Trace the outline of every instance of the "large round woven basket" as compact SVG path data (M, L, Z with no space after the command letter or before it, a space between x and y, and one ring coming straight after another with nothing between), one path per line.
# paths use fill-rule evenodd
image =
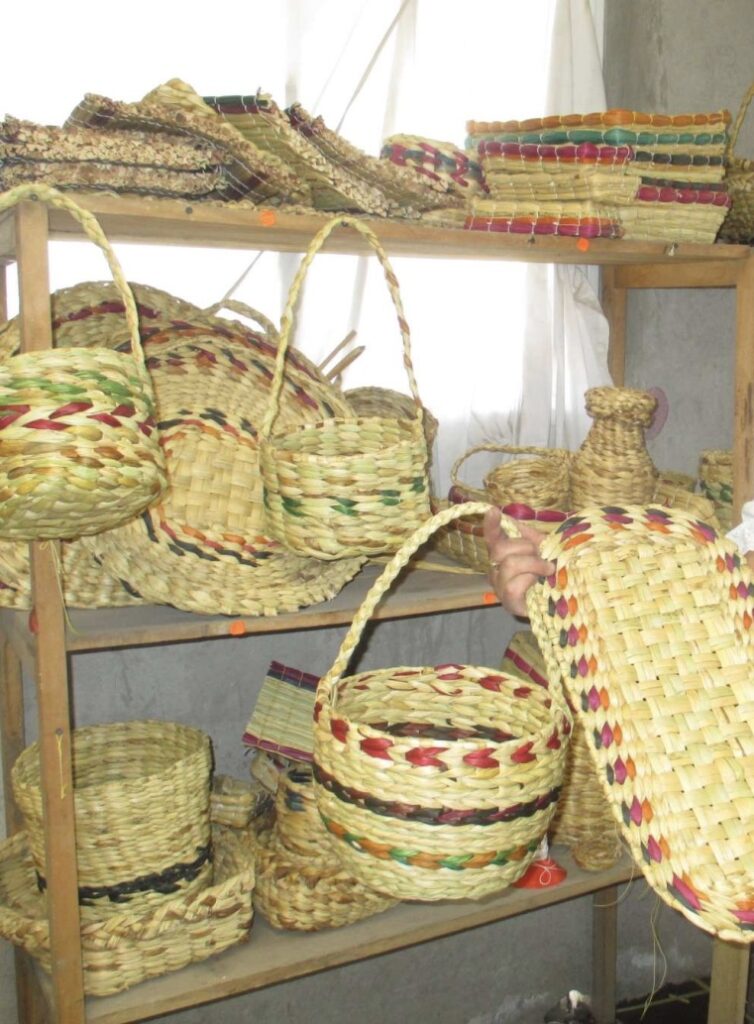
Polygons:
M0 211L27 200L37 200L66 211L82 226L88 238L103 250L124 306L131 348L126 352L89 348L47 349L11 356L0 364L0 537L7 539L69 538L99 532L130 519L159 498L166 484L165 465L154 418L153 391L141 348L135 302L115 256L96 219L67 197L44 185L22 185L0 196Z
M259 465L258 430L268 403L277 347L266 337L233 322L200 312L151 335L144 344L156 394L160 427L163 436L169 485L165 498L138 519L84 541L109 574L148 600L202 613L270 615L330 599L356 574L363 560L355 558L329 563L292 554L266 533ZM279 399L281 424L289 429L338 414L347 415L350 408L341 395L305 357L295 354L288 361Z
M391 553L429 514L428 452L424 434L423 411L411 363L410 337L394 272L375 234L361 222L351 217L338 217L326 224L310 243L292 283L281 322L281 336L269 404L260 434L260 466L263 480L267 530L292 552L326 560ZM278 420L280 387L293 326L294 308L308 268L332 232L339 226L350 226L364 236L381 263L396 312L403 343L403 358L415 407L414 418L383 416L333 418L285 431Z
M192 893L178 892L159 906L137 909L125 905L114 914L82 922L81 939L85 993L95 996L106 996L205 959L247 939L253 916L252 897L255 875L253 851L232 829L213 830L213 873L203 890ZM0 844L0 935L38 960L45 971L51 971L50 932L46 901L36 886L35 868L26 833L20 832Z
M211 760L210 738L198 729L164 721L137 721L84 727L73 731L72 755L79 895L83 916L100 918L128 906L135 912L161 905L178 893L188 896L206 887L211 871L209 803ZM22 752L12 767L12 791L24 818L30 850L41 889L46 885L43 803L38 743L33 743Z
M649 505L584 509L544 539L541 554L556 564L552 576L529 589L527 600L531 623L545 658L551 687L560 679L582 724L598 779L634 860L657 895L699 927L729 941L750 942L754 939L754 856L750 837L754 828L754 800L749 767L754 751L754 645L754 580L735 546L703 521L682 511ZM516 525L504 520L503 527L513 533Z
M420 527L393 557L356 614L333 665L317 686L314 732L314 773L317 805L343 865L370 887L400 899L434 900L480 896L503 889L525 872L548 828L560 790L572 720L560 691L521 685L521 681L492 668L456 664L382 669L346 676L342 675L376 604L414 553L440 526L461 515L482 514L489 506L470 503L445 510Z

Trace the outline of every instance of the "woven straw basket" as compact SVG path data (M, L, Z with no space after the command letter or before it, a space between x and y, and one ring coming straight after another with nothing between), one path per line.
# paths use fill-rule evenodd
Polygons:
M399 417L413 419L416 414L415 402L409 396L391 389L380 387L365 386L346 390L343 395L358 416ZM425 437L428 453L431 454L439 425L437 419L425 406L423 412Z
M733 499L733 459L731 450L709 449L702 451L699 456L698 475L701 492L713 505L722 528L727 531L733 527L732 505Z
M260 467L264 485L267 530L293 552L327 560L392 552L429 514L428 452L424 435L423 412L411 363L410 337L395 276L376 235L360 221L350 217L337 217L322 228L309 245L291 286L282 320L281 337L268 409L260 432ZM396 312L403 342L403 359L415 405L414 419L383 416L334 418L288 431L271 432L278 414L278 398L293 325L293 312L307 269L335 227L351 226L366 238L381 263Z
M155 422L152 388L140 342L137 315L133 297L116 258L96 219L62 194L43 185L23 185L0 196L0 212L32 198L66 211L82 225L87 237L103 250L124 305L130 334L130 352L86 348L48 349L13 356L0 363L0 538L13 539L67 538L100 532L132 518L157 499L166 485L165 466Z
M739 134L754 94L754 82L752 82L744 97L729 135L725 153L725 180L731 201L731 205L719 232L720 240L748 245L754 240L754 160L738 157L734 153Z
M159 906L138 910L126 907L111 915L82 922L81 937L85 993L103 997L129 988L136 984L205 959L247 939L253 916L252 897L255 875L253 852L233 830L217 829L213 831L213 875L203 890L190 894L181 891ZM50 935L46 901L37 889L34 864L24 831L0 843L0 935L35 957L47 973L51 970Z
M128 907L136 913L165 903L178 894L188 896L205 888L211 875L209 802L211 758L209 737L199 730L175 723L156 721L137 721L91 726L73 730L73 766L79 899L84 919L100 918ZM41 889L45 886L45 851L42 792L38 743L27 747L16 760L11 773L14 796L24 816L28 843Z
M754 937L754 797L749 766L754 755L754 651L751 632L754 619L754 580L735 546L702 521L677 509L632 506L584 509L543 541L542 555L555 563L554 575L529 589L527 597L530 620L545 658L551 687L561 681L582 724L598 778L633 858L659 896L697 926L730 941L751 942ZM516 524L506 519L502 528L513 535Z
M526 685L496 669L461 665L375 670L344 678L343 674L373 609L415 551L441 526L459 516L483 513L490 506L470 503L445 510L421 526L393 557L356 614L333 665L318 685L314 730L314 771L317 805L343 865L370 887L400 899L434 900L463 897L476 898L504 888L525 872L548 828L559 792L572 720L560 691Z
M396 901L369 888L341 866L334 849L334 842L324 826L317 810L311 767L296 766L281 774L275 800L276 817L273 830L264 837L258 852L258 870L254 898L257 909L275 928L311 931L348 924L389 908Z

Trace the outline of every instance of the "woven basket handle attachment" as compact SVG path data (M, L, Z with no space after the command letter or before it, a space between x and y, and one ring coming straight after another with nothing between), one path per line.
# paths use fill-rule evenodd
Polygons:
M514 455L531 455L544 454L545 449L533 447L524 447L493 443L478 444L469 449L457 459L450 469L450 482L460 488L472 486L461 483L458 478L458 473L462 464L472 455L481 452L491 452ZM483 488L473 488L481 491Z
M485 514L492 506L488 503L478 501L449 506L425 521L403 544L390 560L380 576L371 587L354 617L331 668L319 681L316 693L317 705L335 709L337 694L337 684L344 674L365 627L378 603L417 550L432 537L437 530L459 518ZM521 533L516 521L502 513L500 517L501 528L511 538L519 538ZM566 708L565 699L560 687L552 686L553 699L562 709ZM529 607L533 609L535 604L530 599ZM534 588L529 589L530 596Z
M126 320L129 332L131 352L143 377L149 379L140 338L137 308L130 286L127 282L119 262L108 240L94 215L81 207L68 197L54 188L38 183L31 183L17 186L0 196L0 212L13 207L24 201L31 200L41 201L49 206L66 211L80 224L88 238L103 251L116 287L123 301Z
M725 149L724 160L727 165L733 154L740 130L742 126L754 93L754 80L746 93L736 116L733 126L729 135L727 144Z
M260 312L239 300L228 298L217 302L202 311L206 314L216 316L223 308L253 321L261 327L269 339L277 344L279 340L279 331L272 321Z
M389 292L396 312L403 345L403 359L416 409L419 426L423 428L424 409L420 399L411 361L409 328L405 317L397 279L387 256L374 232L359 220L348 216L339 216L327 223L311 241L302 259L289 291L285 308L281 320L281 334L270 392L269 402L260 431L260 438L265 439L270 434L279 410L279 399L283 381L285 358L293 330L295 306L308 269L315 256L335 229L342 226L352 227L364 237L374 251L383 269Z

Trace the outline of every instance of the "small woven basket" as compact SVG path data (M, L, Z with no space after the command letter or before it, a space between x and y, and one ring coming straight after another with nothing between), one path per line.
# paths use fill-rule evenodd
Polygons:
M700 489L703 495L711 501L722 529L727 532L732 528L733 476L733 467L732 450L707 449L700 453L698 471Z
M481 896L505 888L525 872L547 830L560 790L572 720L560 691L526 685L496 669L455 664L438 666L373 670L345 678L343 673L375 606L414 553L440 527L457 517L484 513L489 505L469 503L444 510L419 528L391 560L357 612L330 671L320 680L315 708L314 741L314 774L317 805L343 865L369 887L400 899L433 900Z
M498 451L510 459L500 463L485 476L484 481L489 500L499 505L521 502L537 508L548 508L566 510L570 507L570 469L571 453L563 449L532 447L479 445L476 450Z
M153 392L140 341L135 302L117 259L94 216L57 191L37 184L20 186L0 196L0 212L27 200L37 200L66 211L82 226L88 238L103 251L124 304L130 336L130 350L121 352L103 348L44 349L12 356L0 364L0 537L10 539L70 538L104 531L137 515L159 498L166 486L166 469L155 422Z
M295 765L281 775L275 798L275 832L280 845L290 853L305 858L328 857L338 863L333 850L333 842L322 822L316 805L311 766Z
M209 805L211 753L209 737L199 730L176 723L157 721L137 721L84 727L74 730L72 751L79 896L83 916L100 918L128 906L137 912L166 903L178 893L188 896L204 888L211 876L211 859ZM43 803L38 743L33 743L20 753L11 770L13 793L25 820L29 846L41 889L46 885Z
M428 452L424 434L424 415L411 363L409 333L395 276L376 235L360 221L341 215L325 225L310 243L288 294L268 408L260 433L260 461L268 532L294 553L328 560L392 552L429 514ZM273 432L288 346L293 328L293 311L309 265L334 229L342 225L351 226L366 238L382 265L396 312L403 342L403 356L416 411L412 419L385 416L333 418L292 430Z
M416 414L415 402L411 397L395 390L379 387L364 386L347 390L343 394L358 416L397 417L412 420ZM425 406L423 410L424 430L428 453L431 454L439 425L437 419Z
M634 860L658 895L697 926L727 941L751 943L754 938L754 862L751 851L754 805L749 766L754 755L754 642L754 579L736 547L701 520L680 510L641 505L583 509L542 542L542 556L555 564L553 575L529 588L526 601L532 626L544 656L551 688L560 680L581 723L598 779ZM516 524L503 520L503 528L512 535Z
M751 83L743 99L727 141L725 153L725 180L731 201L731 205L719 231L719 238L729 242L750 245L754 240L754 160L735 156L734 152L742 126L754 94L754 82Z
M255 875L253 851L233 830L219 828L213 831L213 874L202 891L176 893L160 906L137 909L121 906L116 914L83 921L80 931L85 993L95 996L107 996L214 955L231 946L247 940L253 916L252 897ZM20 832L0 844L0 935L38 960L46 973L51 971L50 930L46 901L37 888L34 862L29 849L27 834Z

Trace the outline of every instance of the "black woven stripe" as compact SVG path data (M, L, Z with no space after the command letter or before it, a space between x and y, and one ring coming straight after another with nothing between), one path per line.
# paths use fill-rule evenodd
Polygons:
M212 857L210 844L200 848L198 857L192 863L174 865L161 872L140 876L130 881L120 883L110 886L79 886L79 904L84 905L93 905L96 901L107 899L114 903L128 903L132 895L150 891L168 894L178 892L182 883L191 882L197 877L203 867ZM37 881L38 889L43 892L47 887L46 879L37 872Z
M318 783L343 802L359 806L378 815L413 822L420 822L432 825L461 826L474 825L492 825L529 817L557 802L561 787L556 787L532 800L502 809L458 810L444 807L434 808L385 801L366 793L342 785L315 763L314 776Z

